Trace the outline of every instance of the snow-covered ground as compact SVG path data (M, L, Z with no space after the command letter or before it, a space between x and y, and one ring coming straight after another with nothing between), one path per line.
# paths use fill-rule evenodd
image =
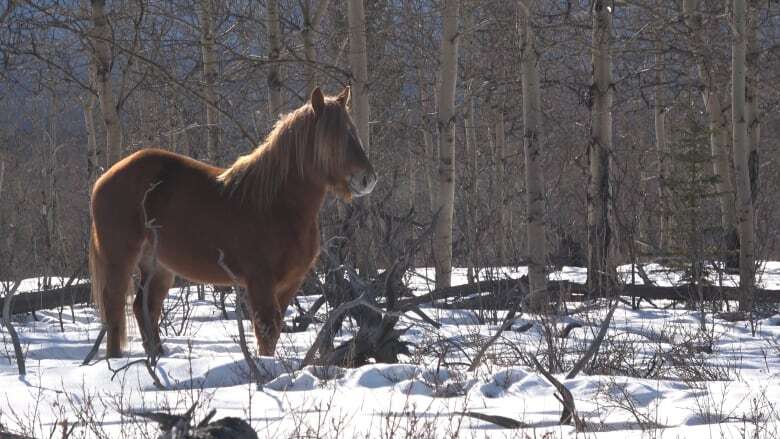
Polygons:
M12 348L4 328L0 372L0 426L37 437L61 437L62 422L79 423L71 437L155 437L156 425L122 414L134 410L185 412L194 402L199 402L196 420L215 407L216 417L237 416L248 420L261 437L605 437L780 438L780 315L757 321L755 337L746 322L730 323L705 312L704 330L699 310L618 307L601 351L592 362L589 371L567 381L565 372L554 374L572 392L579 415L587 422L589 431L577 433L572 426L559 426L561 404L555 399L553 386L528 364L529 355L567 372L595 335L607 310L603 307L551 320L523 314L489 351L484 362L474 373L466 370L477 349L500 325L503 313L423 308L443 326L436 330L412 314L398 326L410 328L404 338L414 344L411 357L404 357L401 365L374 364L351 370L317 367L297 367L320 327L314 324L307 332L283 334L275 356L258 360L270 380L261 390L252 384L238 345L235 320L223 318L211 300L196 301L194 291L186 304L183 291L173 289L167 305L172 309L163 342L168 354L159 361L158 373L167 390L156 389L143 365L135 365L117 372L123 365L143 357L137 330L132 328L129 358L80 366L101 326L92 307L81 306L65 312L62 327L56 311L37 312L38 322L28 317L14 322L24 344L28 374L19 378ZM528 424L528 428L511 430L465 415L466 411L503 416ZM765 288L780 289L780 263L767 263L761 281ZM567 266L550 278L584 281L585 270ZM431 272L422 269L409 278L410 286L425 292ZM647 272L660 284L673 284L677 277L651 266ZM347 323L340 339L348 339L356 329ZM501 272L512 277L525 274L524 267ZM37 282L30 279L20 290L36 289ZM465 283L465 271L456 269L455 279ZM303 296L301 302L306 309L316 298ZM573 327L567 337L559 336L565 327ZM286 317L291 320L297 312L291 307ZM624 276L630 276L630 268L623 267Z

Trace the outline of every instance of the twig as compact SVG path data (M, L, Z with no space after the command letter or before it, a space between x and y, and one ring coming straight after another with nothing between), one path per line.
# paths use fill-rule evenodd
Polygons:
M256 363L248 349L246 342L246 338L243 325L243 308L245 301L244 295L237 278L230 268L227 265L224 260L224 252L218 248L219 256L217 263L233 281L236 292L236 317L238 329L240 349L249 368L253 380L259 388L262 386L261 379L262 375Z
M142 330L144 337L144 342L143 346L146 354L152 366L156 366L159 356L161 348L159 341L155 341L152 332L152 322L149 310L149 289L156 270L157 261L158 237L158 229L161 227L155 224L155 218L149 219L145 205L148 195L162 182L158 181L150 186L144 194L141 203L142 210L144 218L144 227L152 233L152 256L151 271L145 275L144 283L141 287L142 299L142 314L144 322ZM152 347L152 343L158 344Z
M474 358L468 370L470 372L475 370L480 364L484 355L489 348L491 346L496 342L503 332L511 327L515 320L516 313L521 302L517 302L507 314L502 324L493 336L484 343Z

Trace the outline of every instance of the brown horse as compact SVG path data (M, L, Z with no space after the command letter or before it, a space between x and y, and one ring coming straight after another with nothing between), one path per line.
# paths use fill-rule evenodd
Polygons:
M137 266L140 270L141 285L148 285L148 307L152 320L151 337L150 349L160 350L159 323L163 302L176 275L198 282L229 286L235 282L219 262L221 252L224 256L223 263L246 290L260 355L273 355L280 333L284 312L320 251L318 213L328 190L348 201L371 192L377 179L348 113L349 88L336 97L327 97L317 88L311 93L310 102L281 118L262 145L225 170L164 150L148 149L137 152L118 162L99 178L93 190L91 206L92 218L90 261L93 299L98 306L107 334L107 357L118 357L126 340L125 303L131 288L131 276ZM140 328L144 328L142 293L137 290L133 309Z

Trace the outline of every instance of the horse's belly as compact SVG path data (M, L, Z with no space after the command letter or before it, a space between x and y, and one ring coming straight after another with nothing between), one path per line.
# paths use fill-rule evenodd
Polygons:
M160 263L178 276L194 282L222 285L231 285L235 282L223 267L219 266L219 250L212 250L200 249L191 245L165 245L161 242L158 253ZM235 268L231 268L227 265L228 269L235 275ZM243 283L243 279L238 278L238 283Z

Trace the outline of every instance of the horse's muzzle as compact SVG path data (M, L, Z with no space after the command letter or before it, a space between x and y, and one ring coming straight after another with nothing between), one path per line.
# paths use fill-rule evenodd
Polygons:
M362 171L352 175L349 181L349 189L354 197L361 197L370 194L373 190L377 182L378 177L372 169L368 171Z

